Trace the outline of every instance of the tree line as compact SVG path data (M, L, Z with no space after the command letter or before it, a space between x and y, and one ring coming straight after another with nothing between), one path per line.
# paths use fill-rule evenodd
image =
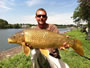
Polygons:
M36 26L33 24L9 24L8 21L4 20L5 19L0 19L0 29L4 29L11 28L23 28L27 27ZM24 26L26 27L23 27Z
M0 19L0 29L13 28L29 28L27 27L37 26L34 24L9 24L6 20L2 19ZM72 25L60 25L54 24L59 28L63 28L75 26L76 25L70 24Z
M78 0L79 5L78 6L75 10L73 16L72 17L75 23L79 24L80 23L84 21L86 22L88 27L88 31L87 38L85 39L90 40L90 0Z
M0 19L0 29L13 28L21 28L21 25L19 24L8 24L8 22L6 20L2 19Z

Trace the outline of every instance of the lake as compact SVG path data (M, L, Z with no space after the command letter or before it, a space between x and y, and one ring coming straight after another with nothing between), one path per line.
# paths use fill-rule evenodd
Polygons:
M9 44L8 41L8 37L9 37L13 34L19 31L24 30L22 29L0 29L0 52L6 50L11 49L9 48L13 48L19 45L16 44ZM70 30L69 28L61 28L59 29L60 33L63 33Z

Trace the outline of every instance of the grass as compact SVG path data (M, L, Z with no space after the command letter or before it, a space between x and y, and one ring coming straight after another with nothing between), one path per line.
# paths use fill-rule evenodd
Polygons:
M0 61L0 68L32 68L32 63L29 55L27 58L22 51L21 53L17 54L17 55L10 58L5 58L5 59Z
M66 35L71 35L71 38L74 38L72 39L76 38L80 40L81 40L84 51L84 54L86 58L80 56L71 49L73 48L69 48L69 50L67 51L60 51L61 56L63 61L67 63L70 67L71 68L90 68L90 51L89 53L90 47L90 40L85 40L86 36L86 34L85 33L81 33L79 29L75 30L74 30L70 32L67 32Z
M84 51L85 57L87 58L82 57L73 51L72 48L69 48L68 51L60 50L60 54L62 58L63 61L67 63L70 67L71 68L90 68L90 51L89 53L90 47L90 40L85 40L86 35L84 34L86 33L81 33L79 29L75 30L74 30L70 32L65 33L68 35L71 35L71 38L76 38L80 40L81 40ZM10 58L5 58L5 59L0 61L0 68L32 68L32 63L30 57L31 56L26 57L23 52L18 54L17 55Z

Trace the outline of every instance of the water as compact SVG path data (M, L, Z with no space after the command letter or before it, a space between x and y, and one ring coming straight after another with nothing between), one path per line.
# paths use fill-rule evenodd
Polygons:
M0 51L3 51L8 49L13 48L19 45L15 44L9 44L8 41L8 37L9 37L13 34L19 31L24 30L22 29L0 29ZM59 29L60 33L61 33L71 30L68 28L61 28Z
M65 32L70 31L70 28L60 28L59 31L60 33L64 33Z
M13 34L23 29L0 29L0 51L2 51L15 47L19 45L13 44L9 44L8 41L8 37L9 37Z

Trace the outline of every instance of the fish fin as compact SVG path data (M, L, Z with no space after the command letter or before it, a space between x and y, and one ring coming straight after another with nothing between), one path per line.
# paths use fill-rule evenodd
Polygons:
M49 55L49 51L46 49L40 49L41 53L45 56L48 57Z
M30 53L30 48L27 46L22 47L24 48L25 57L26 55L27 57Z
M77 39L74 39L74 45L71 46L75 51L77 53L81 56L84 56L84 51L83 50L81 41Z
M24 42L22 42L22 46L24 50L25 56L28 56L30 53L30 48L24 44L26 43Z

